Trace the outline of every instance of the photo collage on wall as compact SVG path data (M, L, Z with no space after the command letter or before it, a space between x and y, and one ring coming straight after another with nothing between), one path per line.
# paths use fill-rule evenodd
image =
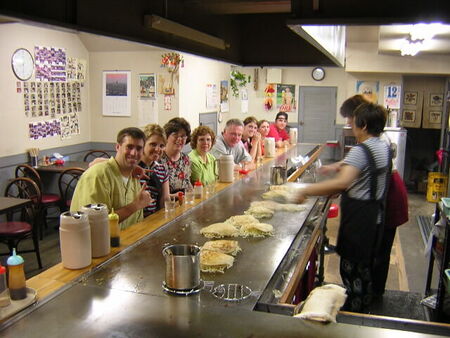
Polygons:
M60 135L63 140L80 133L78 113L82 111L81 92L86 76L86 61L81 59L67 57L65 49L53 47L45 47L35 46L35 81L28 81L23 83L23 88L24 110L26 117L39 119L42 121L32 122L29 123L29 132L30 138L35 140Z

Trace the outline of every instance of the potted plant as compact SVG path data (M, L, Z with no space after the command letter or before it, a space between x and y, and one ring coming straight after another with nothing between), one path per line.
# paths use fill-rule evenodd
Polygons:
M251 81L251 77L250 75L248 76L236 70L232 70L230 74L230 84L233 96L238 98L239 94L239 89L240 87L244 87Z

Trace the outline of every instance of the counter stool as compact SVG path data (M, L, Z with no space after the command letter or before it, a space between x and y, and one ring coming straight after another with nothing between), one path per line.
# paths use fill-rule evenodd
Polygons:
M333 245L329 244L329 239L325 234L327 230L325 226L324 235L324 253L327 254L331 254L336 252L336 247ZM339 213L339 206L336 204L332 203L329 209L327 216L328 219L338 217Z
M33 201L26 206L16 211L16 213L20 213L20 220L14 219L14 211L7 213L7 222L0 222L0 242L5 243L8 247L9 253L0 253L0 255L11 255L14 247L18 254L21 253L35 252L39 268L42 269L42 264L40 255L38 234L38 230L36 226L37 218L40 209L41 195L39 188L33 180L23 177L11 180L6 187L4 196L9 197L27 199ZM19 250L19 243L27 238L31 238L35 249Z
M60 211L60 203L61 199L59 195L53 194L43 193L43 187L41 178L37 170L27 164L21 164L16 167L15 174L16 178L21 177L26 177L32 179L36 183L40 190L42 197L41 206L39 216L40 221L39 224L39 237L42 241L43 237L43 226L48 227L47 220L47 209L57 207Z

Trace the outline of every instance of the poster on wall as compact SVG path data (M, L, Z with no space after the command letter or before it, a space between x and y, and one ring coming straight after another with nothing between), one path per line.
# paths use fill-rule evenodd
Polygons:
M78 69L77 63L77 59L72 57L67 57L67 81L73 81L77 80L77 67Z
M399 109L400 107L401 86L392 84L390 85L384 86L384 103L383 103L385 107L393 109Z
M103 116L131 116L131 71L104 71L103 74Z
M220 83L220 111L223 112L228 112L229 110L229 106L228 95L229 85L227 80L222 80Z
M138 100L137 105L138 103L138 127L143 127L147 125L148 124L154 123L158 124L158 101L156 100Z
M378 103L379 91L379 81L370 81L358 80L356 83L356 91L357 93L362 95L365 99L373 103Z
M35 46L34 50L35 56L35 80L43 82L47 81L60 82L65 82L67 78L66 75L66 52L64 48L51 47L39 46Z
M156 98L156 83L155 74L139 74L139 89L140 87L139 98L142 99L148 99L155 100Z
M216 84L207 84L206 87L206 110L213 110L217 109L218 101L218 97L217 88Z
M279 84L278 83L276 89L277 107L280 112L290 112L296 109L295 104L295 85Z

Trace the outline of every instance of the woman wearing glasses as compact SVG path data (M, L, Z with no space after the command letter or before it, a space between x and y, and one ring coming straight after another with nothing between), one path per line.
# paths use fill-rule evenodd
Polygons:
M188 156L182 152L183 148L186 143L190 141L190 137L191 129L189 123L183 118L176 117L170 120L163 127L167 137L166 149L161 157L161 164L163 164L167 170L169 175L169 180L170 194L175 195L176 196L179 191L184 191L187 189L193 189L190 180L191 173L190 166L190 160Z

